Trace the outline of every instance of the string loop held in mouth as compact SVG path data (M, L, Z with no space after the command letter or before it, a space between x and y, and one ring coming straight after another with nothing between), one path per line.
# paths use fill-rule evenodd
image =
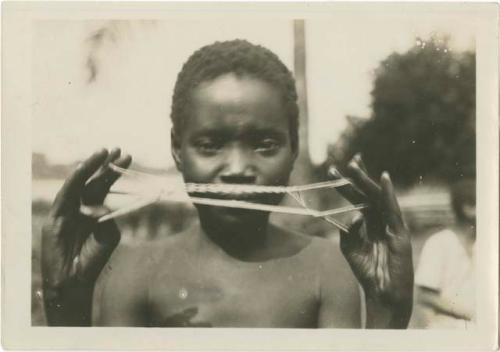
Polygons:
M128 214L150 204L162 200L174 202L190 202L196 204L235 208L311 216L322 218L342 230L347 231L346 227L331 216L359 210L366 208L368 204L356 204L334 209L322 210L322 211L309 208L301 196L302 193L313 190L330 189L348 185L352 183L347 179L343 179L293 186L269 186L245 184L210 184L184 183L184 194L174 187L167 188L166 183L161 181L161 188L157 194L144 197L132 205L116 210L98 218L99 223L104 221ZM199 195L212 195L216 194L225 195L273 194L289 194L299 203L300 207L295 207L266 204L235 199L215 199ZM122 168L113 164L109 164L110 168L120 174L136 177L147 183L147 180L165 181L164 177ZM86 206L85 213L91 212L90 208ZM124 194L128 192L118 191L113 193ZM190 194L196 194L196 196L187 196Z
M247 194L258 193L262 194L281 193L287 193L308 191L323 188L334 188L350 184L352 183L346 179L338 179L340 180L328 181L296 186L267 186L247 184L211 184L189 183L185 183L185 190L189 193L203 193L226 194ZM123 174L128 174L141 177L161 178L161 176L153 175L140 172L119 167L111 163L108 167L117 172Z

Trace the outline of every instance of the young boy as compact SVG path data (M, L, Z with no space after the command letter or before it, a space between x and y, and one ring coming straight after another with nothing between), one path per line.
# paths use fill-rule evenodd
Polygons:
M423 326L429 328L466 328L473 321L475 308L475 268L476 208L475 181L471 179L466 179L454 184L451 188L451 202L456 218L456 224L452 228L446 229L432 235L425 243L420 259L415 281L418 288L418 298Z
M330 241L294 233L269 223L269 212L197 205L199 222L183 233L133 248L116 248L121 236L113 220L101 223L79 212L80 203L91 205L101 204L118 175L106 166L111 163L127 168L131 161L130 156L120 156L120 149L110 151L102 150L92 155L70 176L57 196L43 233L43 254L44 298L48 321L52 325L95 325L176 327L180 326L203 327L360 327L359 317L344 308L356 297L335 288L335 280L342 276L342 268L334 266L335 250ZM177 79L172 104L172 155L186 182L267 185L287 185L298 150L298 119L297 96L292 75L274 53L240 39L205 46L193 54L184 65ZM367 201L371 207L354 221L349 232L341 234L341 249L354 274L365 291L366 303L366 326L372 328L406 328L412 309L413 274L410 240L401 216L389 176L385 173L381 178L381 187L368 177L361 158L357 156L349 165L349 175L363 195L353 187L344 187L339 191L352 202ZM252 196L246 200L275 204L281 202L281 195ZM331 178L341 177L335 171Z

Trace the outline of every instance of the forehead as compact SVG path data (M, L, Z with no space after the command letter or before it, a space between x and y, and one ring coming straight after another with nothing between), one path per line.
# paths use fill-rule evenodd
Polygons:
M224 126L241 127L253 125L274 127L278 128L288 124L288 120L279 90L270 84L260 79L247 76L239 76L232 73L220 76L211 81L203 82L192 91L190 100L191 106L187 125L194 128L226 125Z

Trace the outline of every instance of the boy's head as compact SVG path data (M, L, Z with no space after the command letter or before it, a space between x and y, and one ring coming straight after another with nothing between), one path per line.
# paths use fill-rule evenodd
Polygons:
M183 126L189 115L189 110L193 89L203 82L210 81L224 74L232 73L238 76L246 76L265 81L274 87L279 93L289 121L289 130L292 146L296 152L298 146L298 117L297 94L293 75L275 54L262 46L252 44L244 40L231 40L233 41L218 42L202 47L193 53L183 66L177 78L172 101L171 116L174 133L178 136L182 135Z
M276 55L265 48L240 40L220 42L199 49L188 59L178 77L174 92L171 117L173 122L172 135L172 154L186 182L205 183L231 183L265 185L283 185L287 183L297 155L298 136L298 117L297 96L292 75ZM241 223L243 219L250 221L265 214L261 212L234 210L201 206L200 217ZM241 195L245 200L276 205L281 199L281 195L259 195L249 199L248 195Z

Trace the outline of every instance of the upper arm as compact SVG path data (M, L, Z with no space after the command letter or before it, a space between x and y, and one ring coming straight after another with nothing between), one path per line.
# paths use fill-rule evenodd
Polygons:
M361 308L360 291L359 286L349 266L341 252L337 242L328 241L322 246L324 252L321 256L320 282L319 295L320 303L319 308L318 327L323 328L361 328Z
M414 311L415 318L414 319L417 323L416 322L417 327L427 327L434 317L436 313L433 304L438 298L439 292L435 290L420 286L417 286L417 304Z
M442 286L443 276L443 257L445 254L437 236L431 236L425 243L421 253L415 276L415 284L418 286L425 287L434 291L439 291Z
M97 326L145 326L148 324L147 311L147 298L148 286L145 263L136 249L118 248L113 254L110 260L103 270L96 284L93 301L92 325Z
M430 308L434 308L434 307L439 299L439 291L423 286L417 286L417 302L419 306L420 309Z

